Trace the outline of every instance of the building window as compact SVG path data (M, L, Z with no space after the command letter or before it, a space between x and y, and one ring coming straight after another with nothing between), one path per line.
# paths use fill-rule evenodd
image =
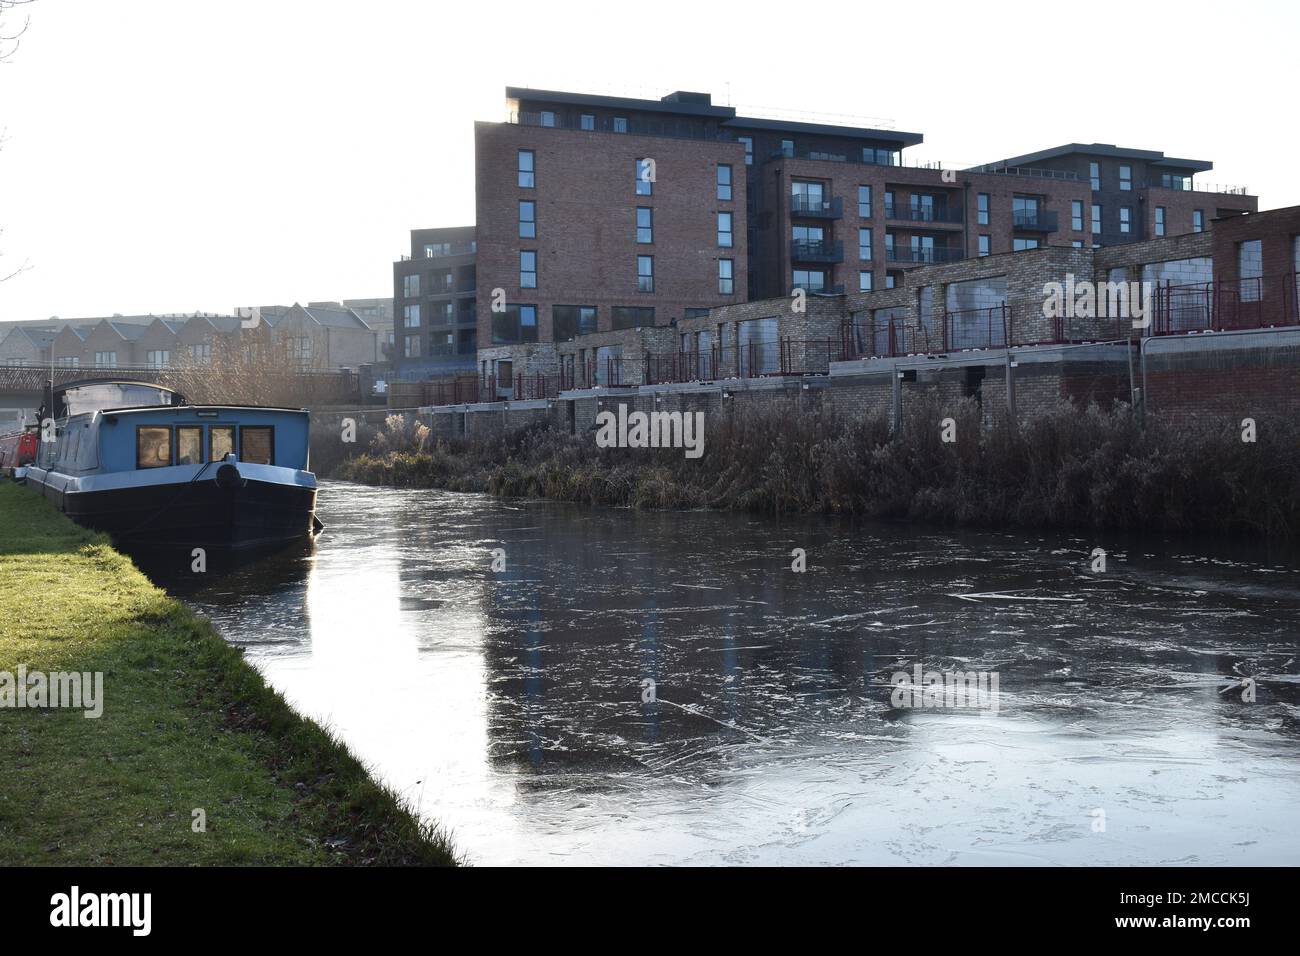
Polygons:
M1102 205L1094 203L1091 207L1091 231L1093 235L1100 235L1102 230Z
M403 307L403 327L408 329L419 328L420 324L420 304L410 304Z
M627 329L654 325L655 309L651 307L638 307L614 306L611 310L611 328L616 329Z
M418 298L420 294L420 278L418 274L415 275L408 275L403 277L403 295L407 298Z
M117 367L117 355L116 351L98 351L94 353L94 364L99 367L113 368Z
M519 238L536 238L536 228L535 201L519 201Z
M753 165L753 141L752 137L738 137L738 141L744 145L745 151L745 165Z
M869 261L873 258L872 251L872 230L869 228L859 228L859 259L863 261Z
M653 256L644 256L637 256L637 287L639 292L650 293L654 292L654 261Z
M555 127L556 123L556 114L552 111L542 111L540 114L540 125L544 127Z
M151 350L146 352L146 365L152 368L162 368L167 366L170 361L170 354L169 350Z
M860 218L872 218L872 187L869 185L860 185L858 188L858 214Z
M591 306L556 305L552 307L553 321L553 341L566 341L580 335L597 332L597 307Z
M978 238L978 256L987 256L991 254L991 236L986 234L981 234Z
M507 305L502 312L491 313L493 344L519 344L536 343L538 339L537 328L537 307L533 305Z
M520 277L519 282L520 288L537 288L537 253L533 251L520 251Z
M859 272L859 291L866 292L872 291L873 285L873 273L868 270L863 270Z
M1084 248L1084 242L1081 240L1072 240L1072 248Z
M1131 226L1131 207L1125 206L1121 206L1119 212L1119 230L1121 234L1126 234L1130 232Z
M862 163L891 166L899 166L899 151L881 148L863 147L862 152Z
M413 358L420 357L421 353L421 338L417 335L404 336L403 343L403 357L408 358Z
M718 242L719 247L729 248L733 246L733 220L732 213L728 212L720 212L717 214L718 224L717 226Z
M189 345L189 351L191 359L197 364L208 365L211 361L211 343L197 343Z
M732 167L728 164L719 164L717 167L717 199L721 201L730 201L732 198Z
M1119 165L1119 187L1121 191L1130 191L1132 188L1132 167L1128 165Z
M533 150L518 150L518 187L523 188L535 188L535 158Z
M137 469L144 469L171 466L171 429L166 426L137 426Z
M734 294L734 263L732 259L720 259L718 263L718 290L720 295L730 295Z
M1078 200L1071 201L1071 229L1075 231L1082 231L1083 227L1083 202Z
M636 174L636 180L635 189L636 195L648 196L652 195L654 175L654 161L649 159L638 159L635 164Z
M1157 237L1164 236L1166 232L1165 226L1166 210L1164 206L1157 206L1155 210L1155 234Z
M1089 162L1089 172L1091 189L1097 191L1101 189L1100 167L1098 162Z
M628 133L628 119L625 117L613 117L613 131L616 133Z
M453 323L454 319L454 305L452 301L433 303L433 310L431 316L431 325L449 325ZM419 323L419 316L417 311L415 325L406 327L418 327Z
M638 207L636 211L637 225L637 241L640 245L653 243L653 209L649 207Z
M977 196L977 225L988 225L990 221L989 210L989 194L980 192Z
M594 131L595 127L595 116L592 114L581 114L580 121L580 128L585 131Z
M1204 215L1202 210L1197 209L1193 211L1193 232L1198 233L1204 231Z
M1036 249L1040 247L1040 241L1036 238L1013 238L1013 251L1022 251L1030 249Z
M795 145L793 140L787 139L783 139L781 143L781 149L782 155L789 158L795 156Z
M1240 283L1240 300L1245 301L1258 301L1261 297L1261 280L1263 273L1262 250L1262 241L1257 239L1238 243L1238 272Z
M815 292L820 292L824 290L826 285L826 273L821 270L793 270L793 287Z

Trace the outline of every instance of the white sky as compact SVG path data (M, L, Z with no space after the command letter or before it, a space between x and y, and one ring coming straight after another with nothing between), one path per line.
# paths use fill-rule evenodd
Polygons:
M392 295L391 262L408 249L410 228L468 224L473 220L473 119L503 120L506 84L651 97L675 89L707 91L733 106L872 116L927 138L905 155L965 166L1070 142L1105 142L1215 161L1203 181L1249 186L1265 209L1300 203L1294 111L1300 4L1286 2L1192 2L886 3L717 5L701 2L510 3L493 0L221 0L39 0L28 7L31 25L13 61L0 66L0 276L27 262L24 272L0 285L0 320L196 310L227 311L237 305Z

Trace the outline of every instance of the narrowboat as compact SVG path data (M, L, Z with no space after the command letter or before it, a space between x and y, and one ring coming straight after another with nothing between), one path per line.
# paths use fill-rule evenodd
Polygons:
M60 410L56 421L45 419L35 461L27 469L27 483L78 523L107 533L122 545L173 545L240 550L282 544L314 534L322 527L315 515L317 483L309 468L309 413L302 409L186 404L180 395L163 387L129 382L93 382L68 385L51 396L51 407Z
M8 476L21 483L25 478L27 467L35 460L38 446L37 426L30 426L21 430L0 436L0 477Z

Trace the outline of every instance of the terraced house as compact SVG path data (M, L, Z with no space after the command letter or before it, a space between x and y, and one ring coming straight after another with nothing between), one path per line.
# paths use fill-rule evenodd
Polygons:
M714 309L805 291L813 295L855 294L895 288L912 269L1048 247L1086 248L1203 231L1211 220L1256 210L1258 200L1241 189L1203 191L1193 178L1213 168L1209 161L1168 158L1156 151L1075 144L961 170L911 162L906 151L924 141L921 133L745 116L702 93L678 91L658 99L635 99L512 87L506 89L506 122L475 124L476 226L443 231L442 242L458 241L455 268L474 274L478 369L486 398L520 396L622 381L624 352L682 344L680 329L690 325L691 350L704 354L720 345L707 317ZM399 363L411 369L427 369L429 295L413 262L438 231L413 232L412 256L394 265L395 290L413 311ZM461 349L462 311L438 317L457 334L437 341ZM741 344L764 340L770 329L754 326Z

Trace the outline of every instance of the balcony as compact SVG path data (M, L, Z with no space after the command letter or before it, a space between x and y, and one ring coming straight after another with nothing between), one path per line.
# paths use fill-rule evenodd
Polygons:
M843 295L846 287L842 284L816 286L809 284L805 284L796 282L791 285L791 292L797 289L802 289L807 293L821 295Z
M829 219L841 219L843 214L843 202L841 197L836 197L829 199L819 199L803 194L791 195L790 209L791 215L810 218Z
M885 219L917 223L934 223L942 225L960 225L963 221L963 210L959 207L949 207L943 206L933 207L893 204L885 203Z
M791 242L791 260L797 262L838 263L843 262L843 246L842 241L834 240L811 241L807 240L797 240Z
M915 265L941 264L959 261L967 257L964 250L958 247L937 246L929 248L913 248L907 247L887 249L886 260L892 262Z
M1048 233L1058 231L1058 218L1056 213L1043 210L1035 211L1013 211L1013 228L1022 231L1026 231Z

